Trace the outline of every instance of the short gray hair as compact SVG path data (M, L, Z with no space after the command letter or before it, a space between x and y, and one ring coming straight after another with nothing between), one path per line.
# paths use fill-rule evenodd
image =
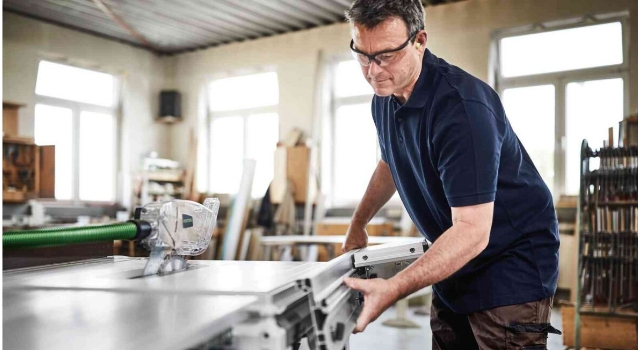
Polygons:
M406 25L408 38L421 30L425 29L425 12L420 0L355 0L349 9L345 13L346 18L352 25L356 23L368 28L374 28L382 22L391 17L397 17L402 19Z

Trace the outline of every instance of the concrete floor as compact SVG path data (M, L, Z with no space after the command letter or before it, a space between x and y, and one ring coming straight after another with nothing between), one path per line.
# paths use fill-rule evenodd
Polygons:
M350 338L350 350L377 349L420 350L430 350L432 347L432 338L429 323L430 319L429 316L424 316L414 315L414 309L410 308L409 315L409 319L419 324L422 328L414 329L400 329L383 326L382 322L395 316L397 311L393 307L380 316L376 321L369 325L363 333L352 335ZM550 334L548 338L548 350L562 350L566 348L563 345L562 336L558 335ZM551 323L555 327L562 330L562 322L560 313L560 309L555 308L552 311Z

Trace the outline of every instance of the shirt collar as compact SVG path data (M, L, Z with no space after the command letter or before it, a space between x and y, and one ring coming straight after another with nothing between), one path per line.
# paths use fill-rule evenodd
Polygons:
M422 63L422 69L412 92L406 103L402 105L402 107L413 108L420 108L424 107L432 85L427 83L432 81L432 73L438 62L438 58L429 51L429 49L426 49Z

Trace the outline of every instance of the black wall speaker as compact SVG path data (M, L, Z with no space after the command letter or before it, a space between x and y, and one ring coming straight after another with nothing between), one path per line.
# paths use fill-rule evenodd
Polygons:
M160 92L160 113L159 120L166 122L173 122L181 120L181 96L178 91L170 90L165 90Z

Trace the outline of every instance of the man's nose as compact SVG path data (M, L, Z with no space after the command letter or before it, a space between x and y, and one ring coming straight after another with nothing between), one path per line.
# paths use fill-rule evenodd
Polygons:
M368 67L368 76L370 77L374 77L376 76L384 70L373 60L371 60L370 64Z

